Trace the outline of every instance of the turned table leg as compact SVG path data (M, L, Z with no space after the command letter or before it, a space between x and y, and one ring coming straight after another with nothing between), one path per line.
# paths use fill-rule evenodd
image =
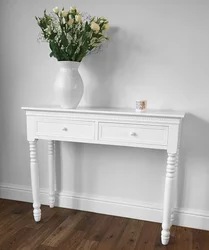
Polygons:
M50 208L53 208L55 204L55 175L54 160L55 142L51 140L49 140L48 143L48 159L49 177L49 204Z
M175 213L174 208L176 204L177 200L177 183L178 185L177 180L178 170L179 154L179 150L177 150L176 158L175 167L174 182L173 194L172 195L173 198L171 202L171 209L172 209L170 221L171 226L172 226L175 218Z
M37 160L37 140L33 140L35 141L29 141L30 155L30 160L31 178L32 191L33 201L33 210L34 220L38 223L41 219L40 199L39 194L39 172Z
M176 166L177 154L169 153L168 154L167 164L166 173L165 187L164 196L164 203L163 216L163 220L161 236L161 240L163 245L167 245L169 241L170 235L171 220L173 219L172 211L173 209L172 205L173 203L173 195L174 181Z

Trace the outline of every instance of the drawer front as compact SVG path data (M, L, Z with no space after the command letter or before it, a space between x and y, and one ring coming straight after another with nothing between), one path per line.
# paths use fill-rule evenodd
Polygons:
M168 127L151 125L136 125L130 124L110 123L99 123L99 140L103 141L107 141L129 143L156 145L167 145L168 129Z
M63 121L55 120L57 121L38 121L37 124L37 135L42 136L55 136L63 138L64 137L68 138L89 139L94 139L95 131L95 126L94 122L78 121L74 120L65 122Z

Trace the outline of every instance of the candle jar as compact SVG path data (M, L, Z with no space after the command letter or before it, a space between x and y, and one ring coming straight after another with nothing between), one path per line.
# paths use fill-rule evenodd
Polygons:
M136 111L139 112L146 112L147 106L147 101L145 100L136 100Z

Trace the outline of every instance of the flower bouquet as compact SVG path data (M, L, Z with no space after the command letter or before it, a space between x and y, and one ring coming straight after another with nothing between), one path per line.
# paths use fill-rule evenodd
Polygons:
M60 10L57 6L53 9L53 13L47 14L45 9L43 18L36 17L37 22L41 29L43 39L48 42L51 50L50 56L55 58L59 61L74 61L79 62L89 53L95 50L99 46L106 40L109 38L105 36L105 31L109 29L109 23L107 19L103 17L91 17L85 13L81 14L75 7L71 7L69 11L64 9Z
M105 31L109 29L109 23L107 19L103 17L92 17L85 13L80 13L75 7L71 7L69 11L64 9L60 10L56 6L51 14L47 14L45 9L43 18L36 17L37 22L41 29L41 35L44 41L47 41L51 50L50 57L54 57L60 62L60 70L57 75L54 86L55 94L57 100L61 107L66 108L76 108L82 98L83 92L83 82L78 70L79 64L85 56L98 48L104 41L109 39L105 36Z

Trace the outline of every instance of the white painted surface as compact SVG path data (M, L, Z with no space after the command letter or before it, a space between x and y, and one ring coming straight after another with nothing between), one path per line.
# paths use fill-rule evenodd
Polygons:
M143 125L143 124L139 125L135 124L113 123L103 122L99 124L99 140L103 141L113 141L113 142L117 141L125 143L142 144L163 145L167 145L168 129L168 127L164 126Z
M55 204L55 182L56 178L55 173L55 154L55 142L51 140L49 140L48 143L48 166L49 186L49 204L50 208L53 208Z
M26 109L27 131L27 138L30 138L29 143L30 147L31 165L31 173L33 200L34 214L35 221L40 221L39 183L34 180L39 180L38 163L37 165L36 143L37 139L44 139L48 138L48 154L49 176L49 206L54 208L54 184L55 180L54 175L54 168L53 159L54 145L53 141L56 136L56 141L66 141L83 142L101 144L105 141L107 145L118 145L118 141L123 146L160 149L164 146L168 153L164 194L164 202L162 226L161 240L163 245L167 245L170 238L170 228L174 219L174 183L175 171L178 165L177 158L177 153L179 152L182 118L177 118L175 112L173 117L168 111L168 118L159 115L166 113L163 111L158 113L158 117L154 117L153 114L140 116L139 114L132 115L131 119L134 119L134 123L130 121L130 115L124 115L121 109L118 113L121 115L114 115L114 110L110 113L97 110L96 114L92 109L87 113L78 111L78 112L70 110L68 112L58 111L52 108L51 111ZM88 122L93 129L92 134L97 136L92 137L90 131L85 129ZM87 137L90 133L90 138ZM27 119L29 117L34 119ZM120 122L116 123L118 119Z
M59 61L61 62L57 62L60 66L59 72L57 73L56 78L54 85L54 93L56 100L60 107L65 108L76 108L81 100L84 90L83 82L80 74L78 70L80 64L79 62L63 61Z
M148 109L171 109L189 112L185 119L182 134L182 144L179 167L178 204L179 217L176 223L200 228L209 229L208 219L209 203L208 193L209 187L209 153L209 116L208 107L209 75L208 71L209 59L209 5L208 1L184 0L161 0L157 1L151 0L110 1L90 0L86 2L79 0L70 2L61 0L59 6L77 5L80 9L96 15L105 15L110 21L112 28L109 32L111 39L108 44L101 53L85 58L81 65L80 72L84 80L84 95L80 106L135 107L135 100L148 99ZM22 199L15 188L19 185L30 186L30 175L28 149L28 144L25 139L26 129L24 112L20 110L20 106L32 106L53 103L53 83L60 66L55 61L49 57L49 50L46 43L40 44L36 42L39 29L34 19L35 15L41 16L45 8L50 9L58 4L56 0L34 1L25 1L1 0L0 5L0 29L1 33L0 54L0 181L12 186L8 195L14 194L13 198ZM162 192L164 187L165 169L163 165L166 159L166 152L133 148L67 143L62 143L61 150L61 157L56 161L61 166L57 170L57 189L62 192L85 193L91 196L107 197L107 200L132 200L140 203L163 204ZM39 163L42 167L40 175L40 185L43 189L48 187L47 168L47 144L40 141L38 147ZM18 19L8 18L8 13L18 13ZM132 209L126 209L127 215L135 215ZM131 18L125 18L128 9L131 14ZM150 181L145 177L149 175ZM121 206L121 211L125 208Z
M173 209L171 205L172 204L173 206L174 195L173 197L174 191L173 193L174 186L174 182L176 163L176 154L172 154L168 152L167 164L166 171L165 189L164 192L164 201L163 220L161 236L162 243L163 245L167 245L169 241L170 235L170 228L172 224L171 223L173 219L172 216Z
M96 114L106 114L121 115L140 116L159 117L163 118L165 117L170 118L168 117L175 118L183 118L185 114L185 112L176 111L172 110L164 110L150 109L145 112L137 112L135 109L131 108L108 108L100 107L102 108L94 107L79 107L75 109L69 109L61 108L57 106L53 105L49 106L26 107L22 107L23 110L32 111L47 111L52 112L56 111L64 113L68 113L69 111L72 113Z
M43 136L51 136L51 135L59 137L61 136L71 138L92 139L94 138L94 122L86 122L77 120L69 121L66 119L65 121L61 120L49 119L48 120L44 119L46 121L37 121L37 125L36 123L37 128L36 132L40 137Z
M36 139L32 141L29 141L30 157L30 162L31 180L32 191L33 201L33 211L34 219L36 222L40 221L41 217L41 211L40 206L41 206L40 202L39 182L39 172L37 154L37 141Z

